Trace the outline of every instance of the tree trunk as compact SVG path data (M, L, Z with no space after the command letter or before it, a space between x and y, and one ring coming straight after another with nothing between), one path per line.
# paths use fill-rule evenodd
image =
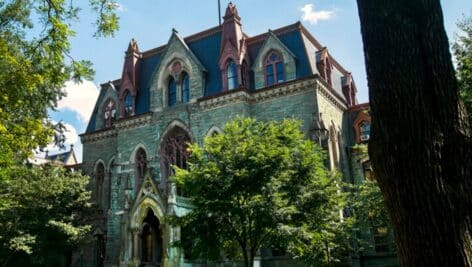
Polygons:
M248 267L254 267L254 264L255 254L251 252L249 256L249 263Z
M459 99L457 83L452 63L439 0L357 0L363 38L370 97L372 121L372 132L369 148L369 153L388 209L395 234L398 255L402 266L472 266L471 210L472 202L472 155L471 134L465 111Z

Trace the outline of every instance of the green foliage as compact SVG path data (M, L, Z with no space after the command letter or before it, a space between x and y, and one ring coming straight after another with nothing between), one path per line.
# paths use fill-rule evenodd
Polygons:
M39 266L44 265L53 266L55 261L73 249L84 237L90 229L84 222L82 215L88 213L90 194L86 189L88 178L80 174L67 172L64 168L47 165L40 167L13 167L12 172L14 179L0 182L0 229L2 229L0 236L0 263L4 266Z
M466 108L469 115L469 125L472 126L472 58L472 17L467 17L457 24L460 30L462 30L463 34L459 36L457 41L452 45L453 52L456 59L457 67L457 74L461 96Z
M34 150L45 145L53 139L60 146L64 141L61 124L54 125L47 120L47 110L55 108L58 100L65 94L62 90L65 81L71 79L78 81L84 78L91 78L94 74L89 61L75 60L70 56L70 39L74 34L69 25L78 19L79 9L73 6L73 1L55 0L37 0L33 1L15 0L0 1L0 230L0 264L13 266L60 265L57 260L80 240L89 228L79 224L78 212L86 208L89 195L85 190L87 179L77 174L71 174L49 166L33 169L25 167L24 163ZM91 8L98 12L97 29L96 36L110 36L117 28L117 18L114 14L115 2L108 0L90 0Z
M323 250L334 256L339 242L342 225L339 215L343 205L339 185L339 177L328 172L324 164L325 156L323 150L305 138L299 129L300 123L293 120L286 120L279 122L259 122L249 118L237 118L224 126L224 133L206 137L203 146L196 144L190 145L191 155L189 161L190 171L176 168L175 180L185 193L193 202L194 207L190 213L179 220L184 230L192 240L192 256L196 258L214 259L219 257L220 248L226 248L226 257L243 258L248 267L260 247L287 247L290 255L312 262L328 263L338 259L324 255ZM235 245L240 248L239 253L234 252Z
M90 61L77 61L71 58L69 38L75 34L70 28L70 24L78 19L78 8L74 7L72 1L56 0L40 0L34 1L10 0L0 2L0 170L0 180L9 178L8 166L20 163L32 154L33 150L49 142L53 131L50 124L44 122L47 117L47 109L54 109L58 100L64 95L62 88L65 81L72 79L79 81L83 78L91 78L93 74ZM114 12L116 5L112 0L90 0L91 7L98 12L97 29L96 36L110 36L118 27L117 18Z
M361 183L353 185L345 185L350 192L349 199L349 205L352 212L351 221L351 229L347 231L351 233L351 240L355 241L357 245L357 250L365 250L372 249L372 241L369 237L367 241L364 232L370 232L372 227L386 227L391 232L391 226L390 221L382 193L376 181L374 180L365 180ZM362 155L361 158L365 158L368 157L367 146L363 144L354 146L356 151Z

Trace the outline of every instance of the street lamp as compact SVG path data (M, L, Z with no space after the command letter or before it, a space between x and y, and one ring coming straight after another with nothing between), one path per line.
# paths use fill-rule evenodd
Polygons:
M312 125L310 129L311 137L313 141L318 143L320 147L323 147L323 143L326 139L328 136L328 131L326 128L322 119L322 113L317 114L313 112L313 118Z

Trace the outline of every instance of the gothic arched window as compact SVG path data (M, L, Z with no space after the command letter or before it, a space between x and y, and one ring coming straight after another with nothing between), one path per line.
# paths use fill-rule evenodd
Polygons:
M176 126L165 138L162 144L161 150L162 154L163 165L163 185L166 190L167 186L166 183L169 177L173 175L173 171L172 166L176 166L183 169L188 169L187 161L189 154L187 150L188 145L191 141L187 133L182 129Z
M125 93L124 100L124 117L128 117L133 115L133 98L129 90L128 89Z
M238 86L238 85L237 67L233 60L230 59L227 64L227 70L226 68L227 74L228 90L232 90L237 88Z
M243 87L245 87L247 89L249 88L249 84L248 80L249 76L248 67L246 60L245 62L244 60L241 66L241 79Z
M360 141L362 142L366 142L370 139L370 135L371 125L368 121L365 121L361 123L359 127L360 129Z
M136 153L135 158L135 166L136 170L135 175L135 183L136 191L139 190L139 189L146 174L147 168L147 157L146 153L143 148L139 148Z
M284 64L282 56L277 52L276 51L272 51L270 52L269 52L265 59L265 76L266 86L269 86L280 83L285 81L284 72Z
M171 76L168 83L168 101L167 101L168 106L173 106L176 104L177 100L177 86L175 81Z
M182 95L182 102L184 103L188 103L190 98L190 90L189 75L188 77L187 73L183 73L183 76L181 81Z
M104 109L104 122L105 128L107 128L111 127L116 117L116 110L115 103L113 100L109 99L105 104Z
M103 187L105 175L105 169L103 163L100 162L97 166L95 171L96 189L96 199L97 205L101 208L103 205Z

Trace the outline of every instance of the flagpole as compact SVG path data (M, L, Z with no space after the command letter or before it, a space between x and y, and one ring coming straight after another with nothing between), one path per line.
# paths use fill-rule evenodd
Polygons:
M221 9L220 0L218 0L218 11L219 25L221 25Z

